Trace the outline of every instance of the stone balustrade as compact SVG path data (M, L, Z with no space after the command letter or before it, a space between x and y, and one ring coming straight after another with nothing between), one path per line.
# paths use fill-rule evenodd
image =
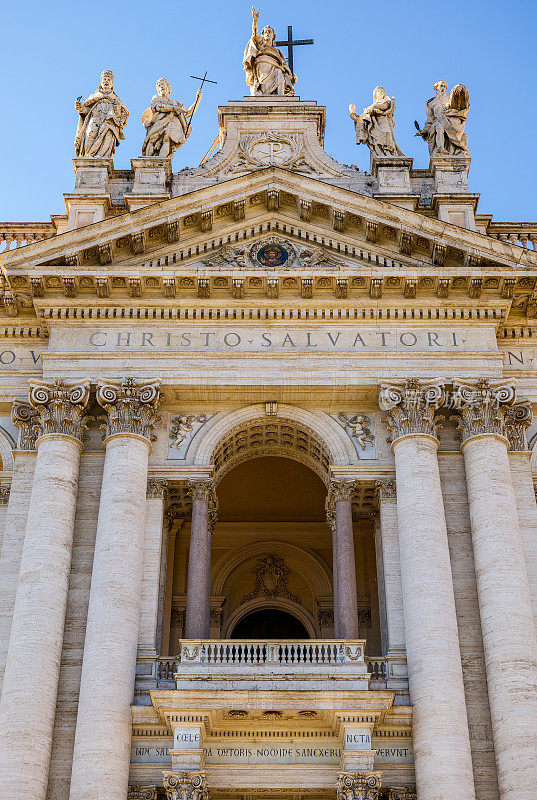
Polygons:
M3 223L0 229L0 252L5 252L13 248L16 248L26 244L30 244L52 236L56 234L55 226L51 223L41 223Z
M535 223L507 222L493 222L488 225L487 230L487 234L491 237L507 243L520 246L526 249L532 249L537 252L537 226Z
M352 664L364 664L364 652L365 642L361 640L299 640L293 641L259 640L181 640L178 659L182 669L184 664L201 664L209 666L251 666L257 668L266 665L270 667L274 665L303 667L313 665L329 665L335 667Z

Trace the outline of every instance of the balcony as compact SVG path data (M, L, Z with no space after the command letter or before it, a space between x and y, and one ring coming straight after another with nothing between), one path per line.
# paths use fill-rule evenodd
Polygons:
M405 657L364 657L365 641L361 640L180 640L178 656L137 660L136 702L142 704L149 702L148 689L169 689L193 690L200 689L227 690L235 688L243 690L299 688L304 690L313 689L340 689L356 691L393 689L397 692L396 705L408 703L408 683Z

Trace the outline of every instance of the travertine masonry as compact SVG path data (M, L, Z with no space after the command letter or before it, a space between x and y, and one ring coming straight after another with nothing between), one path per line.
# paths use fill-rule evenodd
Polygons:
M537 506L530 462L530 452L524 452L510 451L509 456L509 461L516 504L519 528L524 550L527 573L533 611L534 621L537 627Z
M467 798L475 798L471 756L451 569L437 455L438 440L427 434L414 434L396 439L393 446L396 466L397 502L402 587L410 693L413 706L413 737L417 785L420 800L438 800L458 795Z
M35 800L45 800L53 732L70 568L81 444L77 439L61 434L47 434L38 443L38 452L29 509L10 639L5 670L0 713L0 795L7 800L22 800L30 795ZM26 780L21 782L20 767L21 753L25 754ZM39 702L35 703L36 675L39 682Z
M126 794L129 766L131 718L130 706L132 699L140 618L149 440L137 434L117 433L107 440L84 650L70 793L71 800L108 800L110 785L115 786L120 798Z
M0 551L0 689L2 684L11 628L12 617L16 594L28 512L30 501L36 456L36 451L14 451L14 467L9 501L4 528L4 534Z
M466 473L477 585L500 794L501 800L534 800L537 778L537 637L533 616L523 547L518 524L517 512L507 452L507 441L502 437L491 434L483 434L466 439L462 446Z

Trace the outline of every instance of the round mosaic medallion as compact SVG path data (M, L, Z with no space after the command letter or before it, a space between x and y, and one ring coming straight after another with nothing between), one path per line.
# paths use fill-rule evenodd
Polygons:
M253 263L257 262L260 266L268 268L275 268L285 266L289 266L296 260L296 254L291 244L283 240L270 239L259 242L254 245L250 252L250 258Z
M283 266L288 261L289 255L287 251L282 247L276 244L268 244L259 249L257 255L257 259L260 264L264 266L274 267Z

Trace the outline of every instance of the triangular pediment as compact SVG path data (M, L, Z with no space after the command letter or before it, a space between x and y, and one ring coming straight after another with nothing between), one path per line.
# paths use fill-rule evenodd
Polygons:
M257 303L284 297L355 303L387 302L399 295L398 306L412 300L416 303L441 305L448 299L462 307L494 304L500 318L506 314L517 288L519 308L525 308L535 287L537 254L390 203L279 168L267 168L104 220L7 253L2 262L11 287L4 296L4 306L13 317L21 307L57 307L71 298L110 298L124 304L130 297L157 304L158 298L188 301L195 298L213 302L253 301Z
M247 238L271 223L276 224L281 232L304 238L312 244L320 243L334 253L343 253L345 260L352 259L353 250L371 250L380 257L397 259L402 265L419 269L428 265L515 266L527 270L537 269L537 255L530 251L395 205L279 168L267 168L130 212L118 215L86 227L66 232L18 250L3 254L3 264L8 272L22 265L73 264L75 255L79 265L90 266L93 259L87 255L87 250L111 247L110 259L100 266L117 265L142 266L182 250L181 262L218 249L229 238Z

